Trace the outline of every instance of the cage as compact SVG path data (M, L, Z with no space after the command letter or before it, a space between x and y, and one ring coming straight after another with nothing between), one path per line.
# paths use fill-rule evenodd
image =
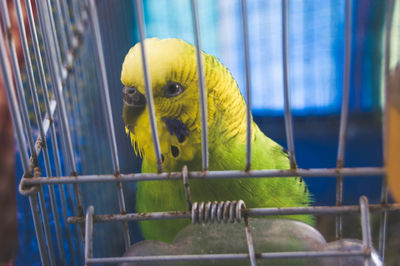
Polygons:
M251 169L250 134L247 134L246 169L227 171L208 171L207 105L203 78L199 79L199 100L202 122L202 171L183 171L168 173L131 173L137 170L141 162L125 154L133 154L122 123L121 110L115 109L122 101L120 92L116 93L110 84L122 87L119 81L121 58L136 41L133 36L137 33L141 42L146 38L146 28L162 36L166 26L157 28L163 20L145 21L144 10L162 10L166 16L170 15L168 7L173 1L96 1L24 0L1 2L2 31L0 42L2 76L12 118L22 169L19 190L24 197L28 198L36 240L32 254L44 265L80 265L152 262L184 262L237 261L254 265L267 261L289 259L316 258L364 258L366 265L378 265L385 257L389 213L397 214L400 204L390 202L385 174L383 150L380 164L345 167L346 136L364 131L372 130L372 134L381 134L384 144L386 123L386 80L397 59L391 60L390 51L398 52L391 44L391 32L398 37L398 1L367 1L370 9L378 8L381 41L381 52L377 55L380 66L367 71L376 72L382 77L371 85L382 88L381 103L359 104L360 111L374 105L379 110L371 117L361 118L361 129L349 131L349 110L355 97L351 95L352 52L355 48L352 31L357 26L353 18L362 1L342 0L337 3L343 19L343 30L339 45L343 51L343 69L337 75L343 76L339 90L334 83L335 98L339 105L324 108L315 103L301 118L306 136L310 127L330 127L331 120L324 122L326 116L314 123L306 119L314 112L339 112L336 124L338 128L338 148L335 154L334 167L317 167L313 162L309 168L303 168L295 148L292 109L294 96L289 89L297 85L289 78L297 70L300 66L290 67L292 58L290 41L295 41L289 32L295 21L290 21L294 7L307 1L263 1L277 7L280 45L282 91L277 98L279 103L272 113L281 108L284 115L285 138L292 168L287 170ZM122 256L139 237L138 220L176 219L190 219L195 223L203 223L204 203L188 201L189 210L180 212L173 210L169 212L137 213L134 208L135 183L153 180L181 180L186 192L190 191L190 180L251 177L264 178L274 177L285 178L293 176L304 177L310 185L314 179L336 190L334 204L323 204L317 200L310 207L262 208L245 208L239 197L235 203L226 201L231 216L245 221L242 229L245 234L247 253L226 252L215 254L168 254L141 256ZM259 216L290 215L289 214L309 214L334 217L327 222L336 239L342 239L345 224L357 222L354 230L361 233L362 242L356 250L330 250L266 252L255 248L249 218ZM251 48L255 41L249 40L250 23L256 16L249 16L249 8L258 9L257 1L219 1L219 8L227 11L233 2L237 9L227 15L236 14L240 31L236 40L227 38L224 42L238 46L242 57L241 62L232 65L232 73L240 72L238 82L247 101L247 118L251 117L252 99L260 107L252 112L266 113L259 98L253 96L252 91L263 82L262 77L254 82L251 60L258 56ZM216 14L199 9L199 5L217 5L216 1L179 1L179 15L188 17L192 27L185 25L177 30L189 32L196 48L199 77L203 76L200 52L204 44L201 39L204 14ZM356 177L369 185L360 187L373 196L370 205L366 196L359 197L359 204L345 204L343 183L349 177ZM156 155L161 171L161 155L155 120L154 104L149 96L147 103L150 111L151 131ZM395 246L388 264L396 265L400 259ZM149 73L145 71L146 95L152 95ZM297 106L297 110L303 110L309 94ZM281 121L279 116L273 116L271 122ZM226 22L221 21L223 30L228 30ZM260 50L265 46L265 39L261 39ZM142 62L146 66L146 56L143 52ZM134 32L128 35L122 32L127 29ZM29 263L29 259L20 261L21 265ZM376 254L372 246L377 247L380 259ZM319 72L315 62L312 71ZM336 16L332 11L323 15ZM303 14L302 20L307 21L307 14ZM12 27L19 31L13 36ZM322 2L308 1L321 6ZM348 187L355 187L355 183L348 183ZM266 118L259 117L261 125ZM377 241L372 242L373 236L378 236ZM249 119L246 132L250 131ZM395 231L389 237L396 238ZM319 94L317 87L312 93ZM316 228L322 230L321 222ZM356 215L346 220L349 214ZM323 76L321 86L327 77ZM370 218L370 212L377 215Z

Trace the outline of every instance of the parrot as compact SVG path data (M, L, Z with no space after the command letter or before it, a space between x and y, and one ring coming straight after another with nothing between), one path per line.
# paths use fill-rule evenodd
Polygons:
M158 173L158 168L150 127L149 108L146 103L146 97L153 97L155 116L160 145L163 172L180 172L185 165L191 171L202 171L201 124L197 62L195 46L179 38L148 38L143 40L145 46L148 69L153 95L146 95L141 52L141 41L134 45L128 52L122 64L121 76L123 100L122 114L126 132L130 138L135 154L142 158L142 173ZM200 51L204 72L205 91L207 102L208 154L210 171L235 170L244 170L246 166L246 103L230 71L215 57ZM196 202L244 200L247 208L264 207L285 207L308 206L311 201L311 196L304 181L299 177L277 178L247 178L201 179L189 180L189 184L192 202ZM171 211L187 211L187 204L184 186L182 180L138 181L136 195L136 211L141 213ZM251 117L251 169L290 169L290 161L286 150L264 134ZM150 220L140 221L140 228L144 239L172 242L177 233L191 221L184 219ZM284 216L301 221L313 225L313 217L309 215Z

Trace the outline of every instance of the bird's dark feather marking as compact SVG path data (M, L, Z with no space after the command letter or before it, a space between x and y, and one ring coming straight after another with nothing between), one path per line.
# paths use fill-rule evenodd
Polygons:
M185 124L180 120L172 118L163 118L163 120L165 123L170 134L173 135L177 136L179 142L183 142L189 135L189 131Z

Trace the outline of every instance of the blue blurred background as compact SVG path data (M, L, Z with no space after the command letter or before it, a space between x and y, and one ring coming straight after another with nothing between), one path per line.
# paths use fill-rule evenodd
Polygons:
M344 0L291 0L289 6L289 75L294 123L296 157L300 168L336 167L336 160L343 78L344 34ZM350 88L350 111L345 161L345 166L382 166L381 106L384 77L385 0L354 0L352 7L352 34ZM270 137L286 147L283 112L281 0L248 0L248 8L253 110L254 118L262 130ZM80 58L76 62L76 68L82 68L83 78L75 81L77 90L66 89L75 150L80 174L112 173L111 155L109 151L101 106L96 69L93 63L93 44L89 36L85 36ZM108 77L122 173L139 172L141 162L135 157L128 138L125 134L122 118L122 85L119 80L121 67L125 54L139 40L132 1L128 0L114 1L98 0L97 4ZM215 55L229 68L239 85L241 91L245 93L244 58L240 1L236 0L198 0L200 19L201 47L205 52ZM194 40L189 0L144 0L144 6L147 37L167 38L172 37L181 38L193 44ZM19 249L16 265L40 265L28 198L18 195ZM118 213L118 204L115 184L91 184L81 186L85 210L89 204L94 205L96 214L105 213ZM120 256L123 251L122 224L96 224L94 256ZM380 201L381 177L373 177L366 179L354 178L344 179L344 204L356 204L360 195L367 195L372 203ZM306 178L309 189L314 196L314 205L335 205L335 179ZM392 31L390 67L394 67L400 57L400 5L398 0L394 12ZM128 212L134 212L135 184L124 184ZM67 247L67 253L72 252L82 259L82 245L75 233L73 247ZM131 223L131 233L135 242L141 239L137 225ZM69 186L62 186L69 197L71 207L74 200ZM23 175L19 163L16 170L18 179ZM76 233L77 229L74 224L71 229ZM64 175L69 175L67 165ZM69 208L69 215L75 214ZM75 258L68 257L69 262Z

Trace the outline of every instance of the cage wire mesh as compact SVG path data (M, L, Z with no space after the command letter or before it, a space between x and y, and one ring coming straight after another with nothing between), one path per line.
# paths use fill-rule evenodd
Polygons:
M399 204L389 202L384 167L374 165L366 167L345 167L344 158L348 119L352 12L351 7L353 1L345 1L344 65L337 161L335 168L296 168L289 76L288 39L288 0L281 0L281 12L284 101L284 112L286 140L292 168L288 170L251 170L250 122L247 125L247 137L246 168L241 171L208 171L207 106L203 79L199 79L199 103L201 107L202 131L202 171L165 173L161 172L161 156L155 121L154 107L151 97L147 99L151 117L151 133L153 137L160 173L148 174L128 174L125 165L130 165L129 171L138 169L139 163L131 158L119 157L124 152L129 153L131 148L124 132L120 113L114 111L110 106L119 105L120 97L110 97L109 83L118 83L121 62L116 61L115 56L105 57L104 48L123 55L133 43L132 37L124 36L121 42L104 42L105 38L116 38L114 29L124 26L128 20L132 28L137 27L140 42L147 36L142 1L122 1L108 9L106 1L14 0L18 26L11 24L9 9L10 1L1 1L1 9L3 32L0 36L1 67L23 170L19 192L28 197L42 265L71 265L153 261L231 260L250 261L251 265L255 265L265 259L358 256L364 257L366 266L373 261L370 212L378 212L380 217L379 238L374 243L379 250L380 257L384 258L387 233L388 213L400 210ZM111 252L107 253L107 248L121 250L121 254L137 241L138 230L132 221L147 219L190 219L194 222L201 222L204 205L190 202L188 211L139 214L134 212L134 183L138 181L159 180L183 180L182 187L190 179L205 179L254 177L265 178L290 176L313 177L336 177L336 206L319 206L284 208L246 208L243 202L226 203L235 218L245 220L245 229L248 252L237 254L189 254L149 256L117 257ZM359 214L362 237L362 249L350 251L320 251L264 252L254 248L252 232L248 223L248 217L297 214L336 215L336 238L342 238L342 215L350 213ZM367 197L361 197L358 205L343 205L343 178L352 176L365 177L382 175L381 203L369 205ZM247 122L251 116L251 84L249 31L246 0L240 2L247 110ZM194 43L196 50L199 76L202 77L202 65L200 60L201 38L197 1L191 0L188 12L192 18ZM390 34L395 1L389 0L385 2L385 45L384 72L385 78L389 71ZM15 46L21 42L25 67L20 64ZM147 95L151 95L151 87L148 73L144 71ZM11 26L19 28L19 37L15 38L10 32ZM384 102L382 123L385 130L385 106ZM146 62L145 52L141 54L145 66ZM115 14L123 18L113 21ZM107 27L102 27L105 20L109 23Z

